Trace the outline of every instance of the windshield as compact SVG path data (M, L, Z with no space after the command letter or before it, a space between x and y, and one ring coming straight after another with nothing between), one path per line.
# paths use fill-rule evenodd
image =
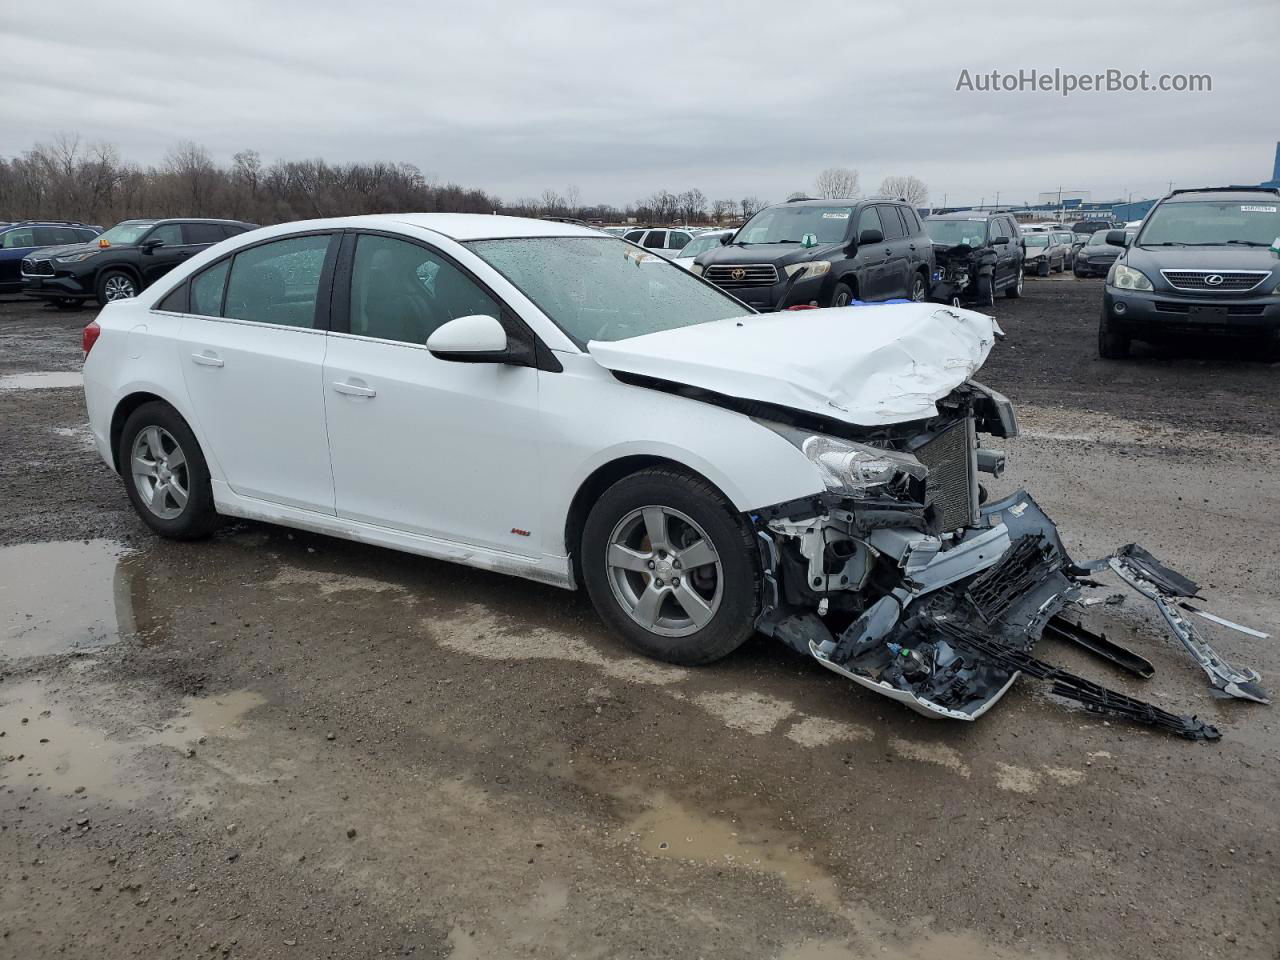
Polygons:
M1110 230L1098 230L1091 237L1088 245L1093 246L1107 246L1107 236ZM1125 235L1131 241L1135 234L1136 230L1125 230Z
M472 241L466 246L501 273L581 347L591 340L612 341L744 315L751 310L673 263L623 241L605 237L548 237Z
M782 243L801 243L807 234L815 235L818 243L836 243L842 241L846 234L853 208L849 206L836 207L798 206L772 207L758 213L737 233L735 242L749 244Z
M1179 245L1202 246L1234 244L1269 247L1280 234L1280 196L1247 202L1235 201L1195 201L1163 203L1153 210L1144 224L1139 242L1141 246L1158 245Z
M966 244L972 247L983 246L986 242L987 226L985 220L974 219L954 220L940 220L926 219L925 228L931 239L936 244L950 246Z
M721 245L722 236L717 234L696 237L681 249L680 258L691 258Z
M1031 233L1024 236L1026 246L1031 247L1047 247L1049 240L1049 235L1044 233Z
M105 241L109 244L122 245L136 244L144 234L154 226L154 222L149 222L126 221L118 224L99 236L98 241Z

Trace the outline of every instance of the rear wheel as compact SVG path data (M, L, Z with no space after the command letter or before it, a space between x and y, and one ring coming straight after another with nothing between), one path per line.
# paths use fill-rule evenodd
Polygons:
M1022 270L1020 266L1017 271L1015 282L1005 288L1005 296L1014 300L1023 296L1024 278Z
M1037 275L1040 277L1048 277L1050 274L1050 266L1049 261L1046 259L1040 262L1037 268Z
M920 303L925 302L928 297L928 286L926 276L923 271L917 271L913 276L910 292L910 299L914 302Z
M1104 307L1099 323L1098 342L1098 352L1100 357L1106 359L1124 359L1130 355L1131 347L1131 339L1127 333L1110 319Z
M707 481L669 468L651 468L622 479L609 488L594 505L584 526L580 553L583 578L592 601L603 620L639 653L683 666L708 663L729 654L751 636L759 608L760 580L759 563L749 529L732 505Z
M117 456L128 495L141 519L156 533L169 538L183 540L197 539L211 534L219 522L212 495L209 471L201 450L190 428L180 415L166 403L156 401L142 405L129 416L121 433Z

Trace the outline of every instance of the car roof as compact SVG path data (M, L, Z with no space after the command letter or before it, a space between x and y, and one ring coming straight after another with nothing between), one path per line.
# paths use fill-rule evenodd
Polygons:
M995 216L1003 216L1003 213L993 213L984 211L970 210L966 211L962 210L945 213L929 215L925 220L976 220L980 219L985 220Z
M537 219L484 214L442 213L401 213L366 215L290 222L266 228L273 233L339 228L396 229L405 226L422 228L460 242L483 239L546 237L586 237L609 240L609 235L591 227Z
M774 207L845 207L867 202L902 202L888 198L870 198L865 197L854 199L833 199L811 198L798 199L772 204L765 208Z
M1194 201L1214 201L1235 202L1242 201L1246 202L1265 198L1273 202L1277 197L1278 191L1270 188L1240 188L1236 189L1214 189L1179 191L1163 199L1160 203L1172 203Z

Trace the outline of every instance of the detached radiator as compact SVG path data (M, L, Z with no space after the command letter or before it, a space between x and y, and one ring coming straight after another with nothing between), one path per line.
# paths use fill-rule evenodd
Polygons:
M926 485L926 503L934 506L943 532L975 524L978 518L978 499L976 459L976 434L973 418L967 417L949 427L926 444L914 451L916 457L929 468L929 473Z

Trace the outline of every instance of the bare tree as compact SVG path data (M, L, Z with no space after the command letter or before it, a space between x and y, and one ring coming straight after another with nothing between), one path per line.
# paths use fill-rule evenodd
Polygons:
M902 199L914 207L921 207L927 202L929 194L927 185L916 176L891 176L885 178L881 183L879 192L883 196L896 199Z
M809 196L801 191L796 191L789 194L786 199L789 201L796 200L805 199Z
M752 216L766 205L757 196L747 196L738 201L738 205L743 219L746 220Z
M844 167L830 167L822 171L815 180L815 189L819 197L827 199L853 199L859 197L859 174L857 170Z
M577 217L581 208L581 198L580 191L577 185L570 185L565 189L564 201L568 216Z
M547 188L542 193L539 199L543 214L549 216L563 215L565 204L564 198L553 189Z
M712 216L717 224L722 224L725 219L733 214L737 205L734 200L724 199L712 201L711 210Z
M694 188L682 193L679 198L680 211L687 224L696 221L702 221L705 217L707 200L701 190Z

